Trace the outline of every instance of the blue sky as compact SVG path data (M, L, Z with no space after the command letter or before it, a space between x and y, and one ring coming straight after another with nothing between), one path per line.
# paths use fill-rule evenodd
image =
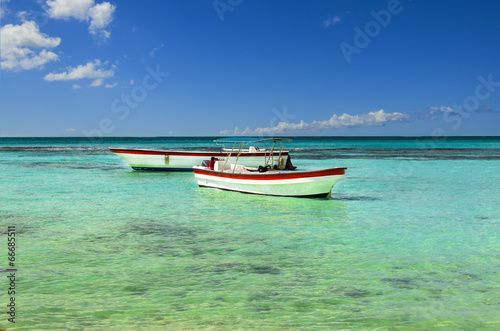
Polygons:
M1 0L0 136L157 136L180 135L301 135L407 136L500 135L500 2L492 0L478 2L468 1L392 0L388 1L206 0L189 1L173 0L120 1L80 0Z

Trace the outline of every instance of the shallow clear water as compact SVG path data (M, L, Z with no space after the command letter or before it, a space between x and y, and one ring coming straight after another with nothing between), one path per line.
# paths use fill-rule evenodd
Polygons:
M16 324L9 323L5 315L0 322L0 328L25 330L82 329L205 329L224 330L247 329L399 329L403 330L468 329L500 329L500 239L500 138L449 138L437 142L430 139L322 138L294 138L290 146L294 164L303 170L337 166L348 167L345 180L334 186L332 200L266 197L198 188L190 173L133 172L120 158L102 149L108 146L205 149L214 148L213 138L109 138L95 143L84 139L46 138L0 138L0 228L4 258L2 275L7 275L7 226L14 225L17 232L16 271ZM8 278L4 277L3 303L8 304Z

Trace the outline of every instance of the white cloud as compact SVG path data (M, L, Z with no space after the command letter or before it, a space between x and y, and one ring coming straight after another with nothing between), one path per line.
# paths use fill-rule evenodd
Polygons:
M119 84L115 82L114 84L109 84L109 83L105 85L105 88L112 88L118 85Z
M0 29L1 51L2 56L1 63L1 69L14 71L27 70L40 67L49 62L59 60L58 55L46 49L56 47L60 44L61 39L57 37L50 37L45 34L40 32L38 25L32 21L27 21L20 25L7 24ZM41 49L39 52L32 49Z
M428 108L432 110L430 111L438 111L446 113L452 113L456 111L453 108L445 106L441 106L443 107L430 107Z
M338 24L340 21L341 23L341 17L339 16L330 16L329 18L324 21L323 22L322 24L325 28L331 26Z
M345 113L340 116L334 114L330 119L322 121L314 121L310 123L307 123L301 120L299 123L293 123L281 122L273 127L258 128L254 130L247 128L242 131L237 127L233 130L224 130L220 132L220 134L249 135L266 135L283 134L304 131L315 131L336 128L354 127L363 126L382 126L388 123L405 121L409 119L409 115L396 112L392 113L387 113L382 109L375 112L370 112L366 114L356 115L350 115Z
M452 115L456 115L455 109L451 107L445 106L438 107L430 106L432 107L421 108L417 108L417 110L421 111L420 116L421 119L428 120L434 120L438 119L440 114L445 115L445 114Z
M366 126L379 126L389 122L396 122L409 119L409 115L402 114L397 112L391 113L385 113L383 109L379 109L381 110L374 112L370 112L367 114L355 115L353 116L345 113L338 117L335 113L329 120L323 121L315 121L311 123L312 129L317 129L338 128L343 127Z
M81 21L89 21L89 32L94 35L99 35L106 39L110 37L110 32L104 29L110 24L113 19L113 15L115 8L117 7L108 2L104 2L97 4L95 4L94 0L47 0L46 12L50 18L68 20L72 18Z
M103 81L102 79L97 79L95 80L88 86L93 87L97 87L102 85Z
M50 81L66 81L84 79L93 79L94 81L91 86L97 86L97 80L101 80L102 85L102 79L114 76L114 66L108 70L103 70L100 60L97 59L93 62L89 62L84 65L80 65L75 68L73 67L68 67L67 71L59 73L50 73L45 76L43 80Z
M106 38L110 38L110 32L105 30L104 30L111 22L113 18L113 14L116 7L108 2L104 2L94 6L89 9L88 14L90 21L89 29L90 33L95 35L100 34Z
M80 85L76 84L74 84L72 88L75 89L79 89L82 87Z
M63 131L70 132L76 131L76 130L72 128L67 128L69 129L66 129Z
M46 11L50 18L59 19L66 19L74 18L82 21L87 19L89 9L94 5L94 0L48 0L46 3L48 7Z

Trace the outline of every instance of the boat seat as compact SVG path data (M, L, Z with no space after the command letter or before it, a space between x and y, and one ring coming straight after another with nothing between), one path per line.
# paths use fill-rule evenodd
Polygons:
M231 166L230 162L222 161L216 161L214 166L214 170L218 171L227 170L231 170ZM225 168L224 165L225 163ZM224 170L223 168L224 167Z
M249 146L249 153L256 153L257 151L255 147L253 146Z

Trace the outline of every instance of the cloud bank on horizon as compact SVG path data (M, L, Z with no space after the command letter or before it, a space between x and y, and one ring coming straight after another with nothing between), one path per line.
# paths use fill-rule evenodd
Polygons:
M223 130L218 133L228 135L255 135L259 136L263 135L288 134L294 134L306 132L312 132L336 128L356 127L365 126L382 126L388 123L405 121L409 120L410 116L399 112L387 113L382 109L378 111L373 111L365 114L355 115L350 115L346 113L339 116L335 114L327 120L319 121L316 120L312 122L307 123L302 120L298 123L279 122L276 126L252 129L248 128L241 130L237 127L233 130Z

